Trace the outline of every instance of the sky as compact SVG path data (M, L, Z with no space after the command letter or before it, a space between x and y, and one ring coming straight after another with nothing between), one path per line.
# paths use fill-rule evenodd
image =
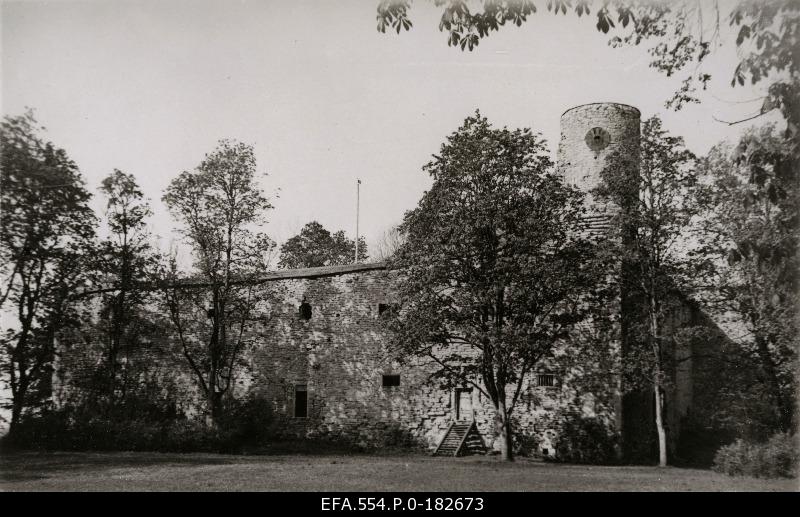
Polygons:
M101 180L116 168L135 175L154 209L151 226L163 249L176 239L175 224L160 199L166 187L181 171L194 169L223 137L254 145L263 189L274 201L264 230L280 243L298 232L305 223L316 220L332 231L342 229L351 237L355 234L356 180L360 178L360 232L371 246L413 206L432 182L422 169L447 136L478 108L495 126L530 127L544 135L555 157L560 115L572 106L603 100L638 106L644 118L659 114L668 130L685 138L688 148L700 154L724 138L735 139L748 124L729 126L713 120L738 120L756 113L764 87L729 87L736 57L730 34L705 68L715 77L699 103L675 112L664 109L664 102L679 86L681 77L667 78L648 66L651 59L643 47L611 49L608 36L598 32L591 17L553 16L539 0L539 11L520 27L506 26L468 53L446 45L446 35L438 30L439 13L432 1L416 0L410 13L414 26L410 32L380 34L376 29L376 0L208 1L49 1L2 2L2 115L19 115L29 106L47 129L46 136L75 160L95 198L92 206L100 213L104 203L97 190Z

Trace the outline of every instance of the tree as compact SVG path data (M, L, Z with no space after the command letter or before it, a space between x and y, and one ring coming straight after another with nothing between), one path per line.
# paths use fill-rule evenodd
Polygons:
M385 231L376 245L376 250L374 260L379 262L388 261L398 252L406 240L406 236L401 231L399 226L394 226Z
M2 369L11 390L11 419L9 433L13 435L16 427L27 411L34 409L41 401L36 395L48 387L56 336L68 318L67 297L87 280L87 259L94 235L95 218L88 204L90 195L86 190L77 166L64 151L39 136L40 129L31 110L24 115L5 118L0 129L0 138L2 174L0 253L4 279L0 296L0 308L14 313L17 318L13 327L6 329L2 341Z
M148 300L147 292L142 286L155 280L158 257L150 242L150 236L146 226L146 219L152 213L133 175L116 170L103 180L100 189L107 199L106 212L107 224L111 235L99 244L96 266L102 278L112 290L104 297L108 326L105 330L107 341L104 393L110 405L114 405L118 390L123 398L128 386L124 379L120 383L120 370L119 355L137 345L140 328L138 316Z
M684 147L683 138L671 136L663 130L660 119L653 117L642 124L641 151L638 180L629 166L631 160L621 156L616 162L624 165L605 169L601 174L601 183L594 192L600 200L609 201L619 207L611 227L622 230L621 238L607 241L626 266L621 280L623 292L643 308L645 316L642 321L633 320L626 337L631 345L626 362L629 384L635 387L649 384L653 389L655 404L655 424L658 438L660 467L667 465L667 438L663 415L666 384L669 380L666 365L668 351L674 348L674 333L666 324L670 309L670 301L685 283L690 262L680 248L695 209L691 201L691 190L696 183L696 174L693 168L694 156Z
M791 144L780 137L774 125L748 131L734 148L721 143L701 163L700 171L703 182L697 193L700 212L695 233L697 244L692 252L697 259L698 295L714 314L738 331L732 332L740 346L760 367L759 377L768 401L774 410L772 428L785 432L791 432L795 417L794 399L797 387L798 358L800 351L797 314L800 309L800 299L798 295L800 263L797 252L800 241L800 188L798 184L798 163L791 150Z
M433 186L424 195L417 208L407 213L400 229L408 238L391 263L399 276L399 306L391 312L392 346L402 360L425 358L435 366L432 376L447 387L472 385L491 401L496 412L497 433L503 459L512 460L512 415L528 375L587 314L587 297L593 287L603 283L603 275L589 265L594 245L581 233L582 195L553 172L544 141L529 130L495 129L477 112L443 143L440 154L423 168L433 177Z
M263 221L266 211L273 208L256 183L256 161L253 148L246 144L223 140L193 172L184 171L170 183L163 198L173 215L183 226L182 232L193 249L195 273L187 279L180 278L174 259L168 272L165 294L165 301L178 336L182 351L207 401L211 422L216 425L222 413L223 397L228 394L238 371L241 352L248 342L245 332L247 324L252 320L257 290L251 281L268 268L265 258L276 245L265 234L252 231L251 227Z
M547 11L565 15L571 10L578 16L591 15L593 9L597 21L596 29L604 33L619 33L608 41L611 46L650 44L648 51L653 58L650 66L669 76L689 69L680 87L666 105L679 110L686 102L698 102L696 91L698 87L706 89L712 71L702 68L707 58L724 45L721 24L727 14L728 24L737 31L735 43L740 61L732 72L731 86L744 85L748 79L753 85L765 79L771 81L757 117L778 108L788 123L788 136L795 141L794 153L800 152L797 141L800 126L800 4L794 0L741 0L732 6L729 12L722 12L718 1L706 3L696 0L657 2L626 0L605 0L598 2L587 0L547 0ZM435 5L443 7L439 30L448 33L448 45L473 50L481 40L508 23L520 26L538 9L532 0L483 0L481 10L471 11L466 0L434 0ZM381 0L377 10L378 30L384 33L389 26L399 33L413 26L408 16L411 0Z
M355 248L354 241L346 237L343 231L338 231L332 234L315 220L304 226L299 234L287 240L281 247L281 257L279 263L279 267L288 269L350 264L354 262ZM368 260L366 241L360 236L359 241L359 260Z

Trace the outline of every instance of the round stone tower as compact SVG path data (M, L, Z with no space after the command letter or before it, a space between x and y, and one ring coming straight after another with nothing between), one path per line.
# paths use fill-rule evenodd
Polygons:
M599 184L602 171L608 167L624 168L627 174L631 174L631 182L638 182L640 147L640 113L638 109L629 105L614 103L593 103L574 107L564 112L561 117L561 135L558 151L558 170L567 182L576 186L587 193ZM595 204L590 194L586 199L595 216L608 215L609 206Z

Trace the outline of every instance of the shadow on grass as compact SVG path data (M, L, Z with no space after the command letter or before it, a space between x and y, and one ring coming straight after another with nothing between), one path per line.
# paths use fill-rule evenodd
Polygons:
M231 464L237 461L232 458L203 453L177 454L130 452L82 452L4 451L0 459L0 481L23 481L47 478L49 474L76 471L94 471L112 468L145 467L169 464L208 465Z
M424 456L419 450L398 448L366 449L333 442L305 441L276 441L261 446L245 448L237 451L213 452L180 452L110 451L106 450L88 451L67 451L23 450L4 447L0 452L0 481L8 482L40 480L57 473L88 471L96 471L115 468L142 468L169 465L201 466L216 465L228 465L252 461L258 461L264 457L285 456L358 456L367 457L374 456L389 457Z

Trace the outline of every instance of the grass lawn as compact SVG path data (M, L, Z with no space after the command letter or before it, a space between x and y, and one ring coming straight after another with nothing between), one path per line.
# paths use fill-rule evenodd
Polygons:
M512 464L506 464L493 457L442 458L419 455L320 455L241 456L209 454L113 453L59 453L17 452L0 455L0 491L116 491L120 490L151 491L236 491L507 491L799 491L798 480L765 480L750 478L734 478L704 470L627 466L612 467L551 464L520 459Z

